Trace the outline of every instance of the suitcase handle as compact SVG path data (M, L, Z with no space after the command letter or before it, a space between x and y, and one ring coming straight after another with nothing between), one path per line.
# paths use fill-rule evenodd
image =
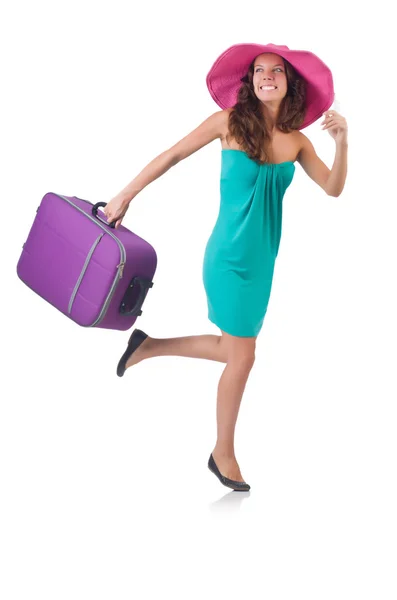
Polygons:
M126 316L140 316L142 312L141 308L146 296L149 289L153 286L153 282L148 279L138 276L132 277L132 279L122 299L119 309L120 313ZM126 308L128 303L128 299L131 294L130 290L134 288L137 283L140 287L139 294L133 307L129 309Z
M114 229L115 227L116 221L114 221L110 223L101 218L97 215L97 211L99 207L104 207L108 204L105 202L97 202L92 208L92 212L93 216L110 227Z

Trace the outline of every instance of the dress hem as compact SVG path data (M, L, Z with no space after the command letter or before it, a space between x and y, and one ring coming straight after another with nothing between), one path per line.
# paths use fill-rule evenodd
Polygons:
M262 327L257 331L257 333L246 334L236 333L229 331L228 331L217 323L208 315L208 317L209 321L219 328L220 330L225 332L226 333L235 337L257 337L260 332Z

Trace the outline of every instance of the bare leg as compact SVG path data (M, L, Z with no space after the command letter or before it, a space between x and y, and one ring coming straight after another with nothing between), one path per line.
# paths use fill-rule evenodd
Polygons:
M159 339L148 337L131 356L127 363L127 368L148 358L159 356L180 356L212 360L227 363L219 380L217 400L217 441L212 454L219 469L224 476L237 481L244 481L235 456L234 445L234 437L235 427L244 390L255 359L243 354L239 355L235 354L228 359L226 343L222 343L222 336L209 335L201 335Z
M228 478L238 481L244 481L242 476L235 456L234 439L235 427L242 398L249 375L253 365L253 359L243 359L238 361L234 360L227 363L218 384L217 409L217 439L215 447L212 453L215 461L221 473Z
M159 339L148 337L131 356L126 365L127 368L145 359L158 356L179 356L212 360L226 363L227 360L226 351L221 343L221 336L207 334L209 335L200 335Z

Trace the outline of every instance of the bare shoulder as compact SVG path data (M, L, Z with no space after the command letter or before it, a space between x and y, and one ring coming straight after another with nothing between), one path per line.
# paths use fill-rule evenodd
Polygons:
M229 117L232 111L233 111L233 107L220 111L222 112L222 128L221 139L224 139L228 133L229 129Z
M294 132L296 135L296 141L298 153L297 156L297 160L303 167L303 163L308 161L313 160L316 155L315 149L310 139L302 132L298 130Z
M293 134L296 142L298 159L299 159L299 155L306 142L307 140L308 142L308 137L299 130L295 130Z
M217 110L209 116L192 131L173 146L168 151L171 155L174 162L179 162L211 142L218 138L222 138L227 127L229 114L228 110Z

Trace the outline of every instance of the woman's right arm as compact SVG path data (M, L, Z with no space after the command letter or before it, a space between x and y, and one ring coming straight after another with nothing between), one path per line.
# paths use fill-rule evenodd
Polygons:
M137 176L106 205L104 212L106 214L108 222L116 221L116 228L119 226L133 198L149 184L158 178L181 161L212 141L222 136L228 117L228 110L221 110L215 112L210 116L195 129L173 146L156 157L149 163L145 167Z

